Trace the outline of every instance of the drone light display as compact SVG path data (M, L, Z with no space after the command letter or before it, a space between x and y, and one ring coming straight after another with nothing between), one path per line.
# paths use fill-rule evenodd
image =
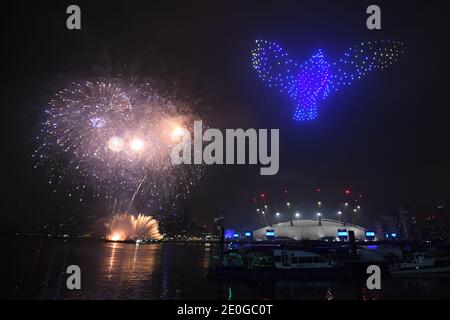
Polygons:
M295 108L293 119L297 121L313 120L318 117L318 100L328 97L330 93L335 92L344 87L348 87L356 80L363 78L369 72L375 70L382 70L388 67L398 60L399 56L403 54L403 43L389 40L362 42L349 48L338 60L330 63L320 49L310 58L303 63L299 63L290 57L282 47L273 42L262 40L256 40L256 46L252 51L252 63L260 79L270 87L277 88L281 92L289 96L295 103Z

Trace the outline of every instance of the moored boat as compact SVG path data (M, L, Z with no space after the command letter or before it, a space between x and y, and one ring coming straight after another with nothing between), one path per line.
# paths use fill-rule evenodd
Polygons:
M433 255L429 253L423 252L417 252L412 254L411 258L404 262L394 264L390 270L391 275L395 276L408 275L422 275L427 274L446 273L450 273L450 265L437 262Z
M328 261L323 257L318 254L301 250L277 250L273 250L274 264L275 268L280 269L327 269L333 267L330 261Z
M229 250L223 253L222 260L218 268L212 268L208 274L229 277L246 279L255 278L308 278L312 277L331 278L345 276L355 276L359 270L354 266L346 266L327 259L317 253L296 249L282 249L278 247L249 247L238 250ZM220 258L216 255L215 258Z

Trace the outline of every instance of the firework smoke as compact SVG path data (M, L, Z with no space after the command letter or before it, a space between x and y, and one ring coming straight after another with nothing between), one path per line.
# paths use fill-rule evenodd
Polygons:
M196 118L188 106L160 96L150 83L139 84L115 79L102 80L74 83L69 87L57 93L46 110L46 117L42 125L41 133L37 138L38 146L33 155L37 162L36 166L47 168L50 176L49 183L53 185L55 190L62 184L68 185L68 196L79 196L80 202L88 192L95 197L103 197L109 200L113 212L128 211L132 206L136 209L159 206L163 202L171 199L174 194L185 195L189 193L190 189L200 178L202 170L200 166L171 165L170 150L184 138L183 133L190 131L193 122Z
M135 240L139 239L144 240L148 239L157 240L163 239L158 228L158 222L150 216L147 216L140 214L136 216L126 213L124 214L117 214L112 216L105 224L108 231L107 239L114 241Z

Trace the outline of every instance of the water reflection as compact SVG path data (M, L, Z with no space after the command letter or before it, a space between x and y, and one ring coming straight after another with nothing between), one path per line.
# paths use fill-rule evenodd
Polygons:
M109 281L112 279L112 271L114 267L115 255L116 250L118 243L113 243L110 257L108 267L108 271L107 276L106 276Z
M153 276L159 263L160 249L157 244L144 245L123 243L105 243L103 270L98 273L103 276L98 277L94 285L86 287L86 291L95 296L100 296L103 294L108 298L136 298L145 299L158 298L151 295L151 289L154 281Z
M212 257L217 251L217 246L208 244L139 244L80 241L66 241L50 239L14 238L13 241L6 241L4 253L9 259L1 265L0 275L2 283L0 290L1 297L19 299L212 299L232 300L247 299L268 300L277 299L353 299L367 300L384 299L447 299L450 285L450 276L423 278L382 278L382 290L365 290L365 279L330 280L324 281L308 279L304 280L267 278L263 279L222 279L218 277L208 276L208 271L216 262ZM66 287L66 267L71 264L79 265L82 271L82 290L69 291Z

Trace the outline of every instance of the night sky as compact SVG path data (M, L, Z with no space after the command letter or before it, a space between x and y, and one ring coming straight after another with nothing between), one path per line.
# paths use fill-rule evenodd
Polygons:
M259 225L251 199L265 191L273 202L284 201L283 190L288 190L288 200L299 205L306 216L312 215L312 206L316 199L315 190L320 187L325 205L324 216L335 212L345 187L364 194L362 224L370 224L378 214L388 213L400 203L410 203L417 214L426 213L438 204L446 204L450 198L449 108L448 14L437 1L376 1L382 10L382 30L370 31L365 26L367 6L373 1L314 1L119 1L47 1L31 2L15 1L2 7L2 215L0 226L30 226L74 215L102 215L102 204L93 200L79 203L49 189L45 171L35 168L31 157L45 106L56 90L63 88L69 81L90 78L106 72L110 75L131 74L160 78L180 86L180 92L201 100L199 112L215 128L280 128L280 170L276 176L259 176L259 166L215 166L210 168L184 204L201 223L210 222L216 210L225 212L227 224L240 228ZM328 57L338 57L349 47L362 41L389 39L406 42L406 53L399 62L386 71L374 72L361 81L321 102L317 121L295 123L291 120L292 106L284 96L264 86L252 68L250 52L256 38L277 41L295 58L303 62L321 47ZM66 30L66 7L78 3L82 12L82 28L79 32Z

